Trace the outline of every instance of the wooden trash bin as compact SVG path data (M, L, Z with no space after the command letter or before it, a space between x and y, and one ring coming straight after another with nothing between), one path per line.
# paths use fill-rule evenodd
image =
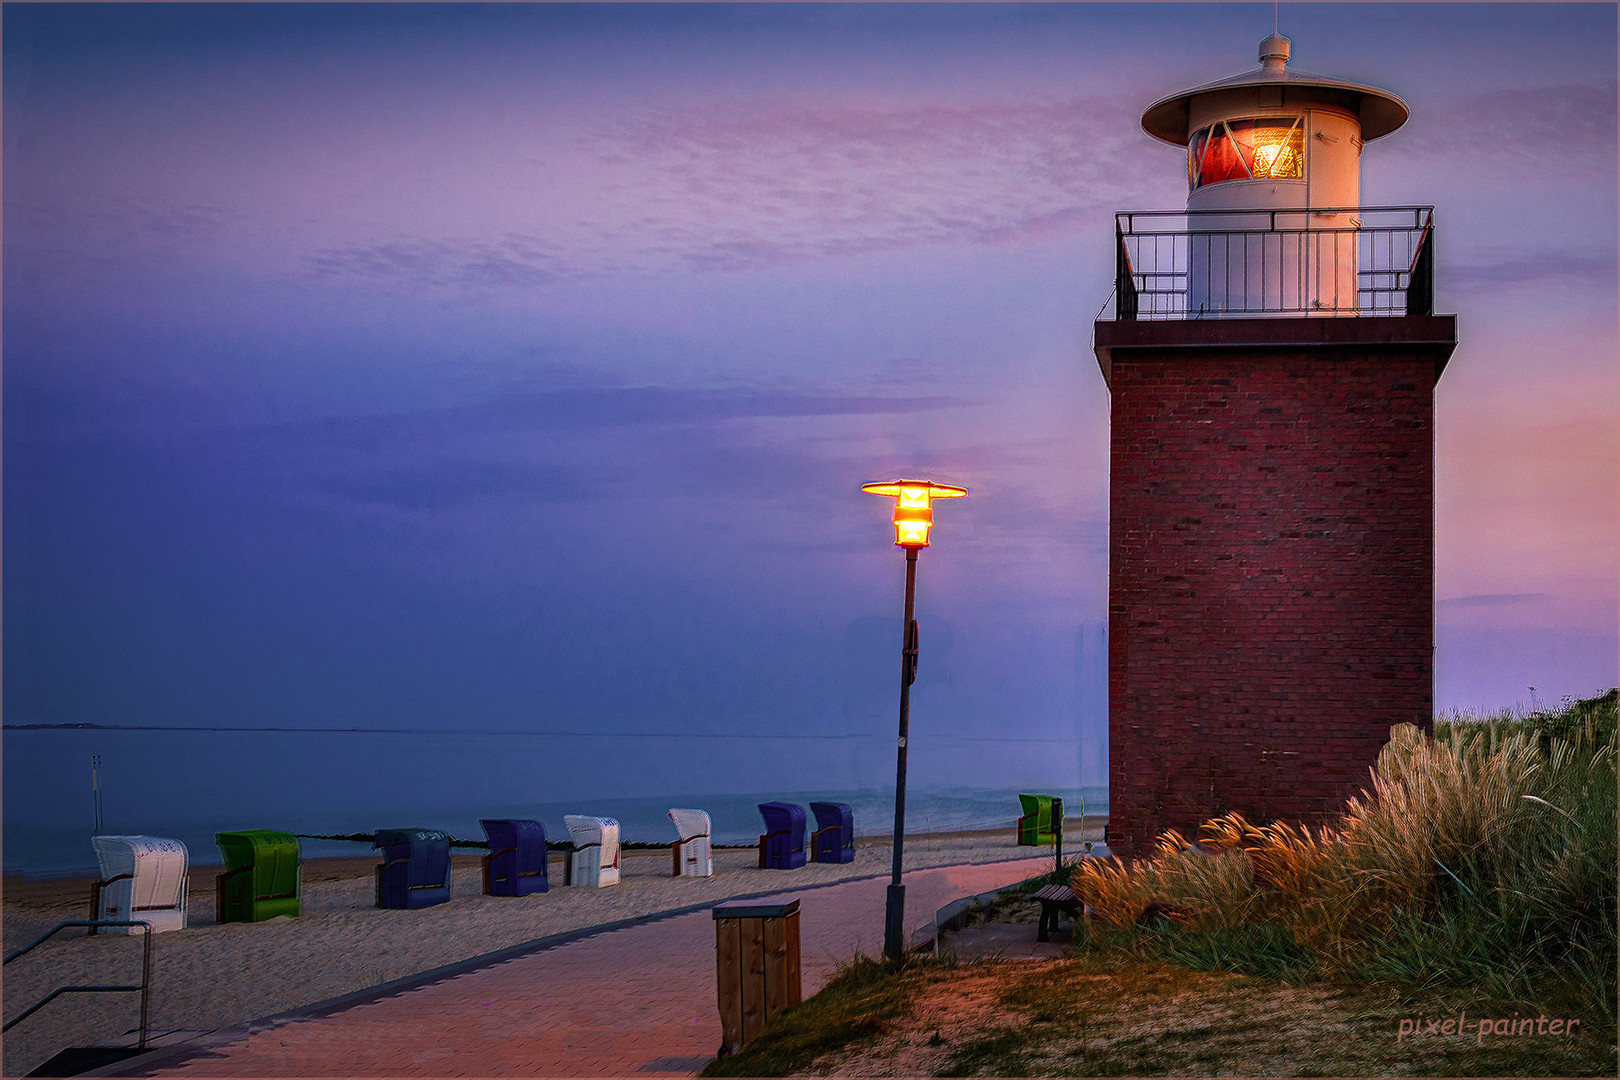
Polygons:
M723 1038L719 1054L734 1052L759 1035L770 1018L801 999L799 900L795 898L777 902L729 901L712 908L716 931L716 960L718 1001Z

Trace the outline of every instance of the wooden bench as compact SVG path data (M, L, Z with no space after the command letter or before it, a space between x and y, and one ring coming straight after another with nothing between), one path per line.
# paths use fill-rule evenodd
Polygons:
M1049 934L1057 930L1060 913L1066 912L1074 918L1078 918L1080 913L1080 903L1071 888L1063 885L1049 885L1034 893L1034 899L1040 902L1041 910L1037 931L1037 940L1043 942L1049 940Z

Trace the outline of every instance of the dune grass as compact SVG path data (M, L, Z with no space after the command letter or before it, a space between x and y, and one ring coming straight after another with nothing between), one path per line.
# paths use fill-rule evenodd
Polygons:
M1250 942L1258 932L1306 948L1323 974L1423 988L1468 987L1506 999L1561 981L1607 1014L1615 1008L1617 827L1616 694L1612 693L1531 715L1453 716L1437 722L1432 739L1408 724L1395 728L1375 767L1371 789L1350 800L1339 822L1315 830L1282 823L1255 826L1236 813L1204 823L1195 843L1172 831L1160 837L1151 858L1088 860L1077 867L1071 883L1096 917L1117 927L1131 927L1159 912L1178 930Z

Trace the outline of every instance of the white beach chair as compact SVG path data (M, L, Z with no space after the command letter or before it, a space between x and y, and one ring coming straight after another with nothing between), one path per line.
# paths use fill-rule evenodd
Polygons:
M570 853L566 884L589 887L602 887L619 884L619 824L615 819L576 815L564 815L564 821L576 849Z
M183 929L186 923L187 850L180 840L142 835L104 835L91 838L97 855L101 876L95 887L92 918L99 920L137 920L149 923L153 933ZM138 934L139 928L106 928L109 933Z
M672 808L668 812L680 838L672 842L673 876L711 876L713 872L711 850L711 818L704 810Z

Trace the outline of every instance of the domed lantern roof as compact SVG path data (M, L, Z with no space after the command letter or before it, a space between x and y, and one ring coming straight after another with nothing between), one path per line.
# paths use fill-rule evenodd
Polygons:
M1256 89L1281 89L1283 102L1306 104L1329 102L1342 105L1359 117L1362 140L1372 140L1395 131L1408 119L1409 109L1401 99L1388 91L1288 67L1289 39L1274 34L1260 43L1260 68L1190 89L1160 100L1146 110L1140 123L1151 136L1184 149L1190 137L1190 106L1194 99L1215 95L1248 96Z

